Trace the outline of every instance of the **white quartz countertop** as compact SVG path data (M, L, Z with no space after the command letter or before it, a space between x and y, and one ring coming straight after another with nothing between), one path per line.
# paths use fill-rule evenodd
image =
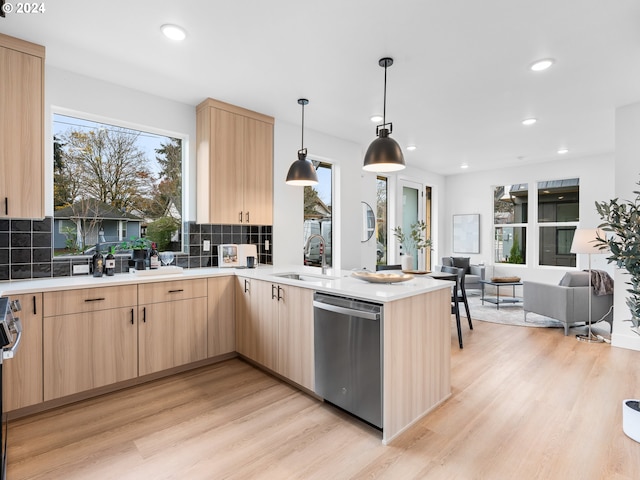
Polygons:
M132 273L117 274L113 276L96 278L87 275L11 281L0 283L0 296L7 296L30 293L134 284L193 279L232 275L311 289L337 295L384 303L432 291L452 287L450 282L417 275L411 280L399 283L387 284L369 283L351 276L351 271L341 271L329 270L326 276L322 276L319 268L299 266L261 266L255 269L211 268L183 269L182 273L139 275ZM296 273L304 276L304 281L280 277L283 273Z

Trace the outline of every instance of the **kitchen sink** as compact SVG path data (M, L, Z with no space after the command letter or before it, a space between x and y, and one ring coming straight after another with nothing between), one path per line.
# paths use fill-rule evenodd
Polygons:
M338 278L325 275L303 274L290 272L288 273L273 274L275 277L310 282L318 282L324 280L332 280Z

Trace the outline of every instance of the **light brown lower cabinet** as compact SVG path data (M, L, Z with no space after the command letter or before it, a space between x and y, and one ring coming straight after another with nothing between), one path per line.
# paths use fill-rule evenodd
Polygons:
M270 369L275 371L277 359L277 320L274 320L271 283L257 280L238 277L236 310L237 348L239 353Z
M137 377L138 372L138 351L136 313L134 306L48 317L44 318L44 400L50 400Z
M309 289L238 277L236 321L238 352L260 364L307 388L312 390L314 386L313 313L313 291Z
M22 310L14 315L21 319L23 334L19 345L14 357L3 362L3 410L8 411L37 404L43 402L43 369L42 336L43 332L42 311L42 293L35 294L11 295L10 300L20 300Z
M310 390L314 390L314 336L313 313L313 291L305 288L294 287L287 285L277 285L277 295L275 300L278 312L277 318L278 322L277 372L285 377Z
M222 277L212 277L207 280L208 292L208 306L207 310L208 320L208 345L207 350L209 358L219 355L234 352L236 348L235 313L235 279L232 275Z
M145 375L205 359L207 358L207 279L198 279L155 283L138 285L138 294L141 304L138 308L139 375Z

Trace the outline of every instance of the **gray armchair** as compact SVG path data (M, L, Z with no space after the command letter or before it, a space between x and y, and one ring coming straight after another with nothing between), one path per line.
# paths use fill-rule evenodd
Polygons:
M470 257L442 257L442 266L456 267L464 269L465 275L464 280L465 288L466 290L473 289L482 289L482 285L480 281L485 279L485 267L480 265L470 265Z
M569 328L576 323L588 323L589 313L588 309L589 305L588 295L591 295L592 309L592 324L602 320L608 322L612 331L613 313L612 309L613 301L613 294L596 296L593 289L589 287L589 272L567 272L558 285L554 285L530 281L523 281L523 305L525 320L526 322L527 313L531 312L558 320L564 324L564 334L568 335Z

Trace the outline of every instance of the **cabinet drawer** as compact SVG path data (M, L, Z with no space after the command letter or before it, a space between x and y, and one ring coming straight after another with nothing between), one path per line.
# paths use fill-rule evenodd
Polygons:
M137 306L137 285L124 285L122 286L106 287L71 290L44 293L44 306L43 311L45 317L75 313L90 312L108 309Z
M182 280L152 283L142 284L138 285L138 302L140 305L178 300L207 296L207 279L197 279L195 280Z

